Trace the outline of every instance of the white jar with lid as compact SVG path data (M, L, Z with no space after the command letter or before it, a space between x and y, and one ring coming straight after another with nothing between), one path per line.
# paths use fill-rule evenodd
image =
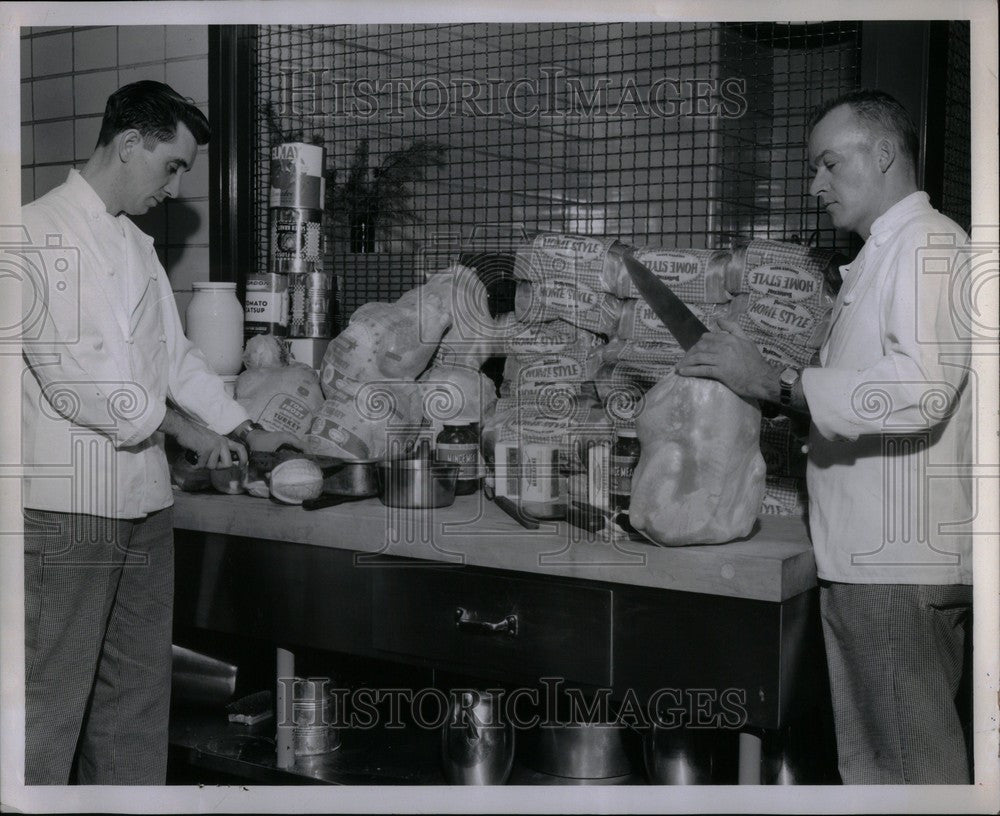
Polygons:
M186 326L188 339L203 352L211 368L221 376L237 375L242 365L243 331L244 311L236 295L236 282L196 282L191 285L194 293L186 311Z

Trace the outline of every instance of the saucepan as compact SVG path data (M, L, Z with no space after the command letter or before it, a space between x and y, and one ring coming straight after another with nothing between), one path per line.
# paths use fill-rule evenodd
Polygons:
M317 498L304 501L302 506L307 510L314 510L360 499L373 497L378 494L378 483L376 471L376 460L333 460L328 462L316 461L324 475L323 494Z
M386 506L399 508L420 509L445 507L454 503L457 480L460 468L458 463L434 461L428 458L419 458L390 460L378 463L379 498Z
M307 511L379 495L375 460L348 460L281 449L274 452L252 452L249 458L248 469L253 478L264 480L277 464L294 459L308 459L319 467L324 477L323 492L318 498L305 500L302 505Z

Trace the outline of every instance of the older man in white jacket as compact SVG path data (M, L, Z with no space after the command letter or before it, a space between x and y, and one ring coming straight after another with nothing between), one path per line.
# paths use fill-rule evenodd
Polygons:
M770 368L733 323L719 322L724 330L706 335L679 364L679 373L718 379L740 394L810 412L812 423L807 471L810 529L821 586L820 599L841 776L846 784L968 783L969 768L956 700L970 627L972 590L971 483L967 475L971 459L972 398L968 374L971 348L950 295L963 272L965 232L933 207L916 185L917 136L905 110L886 93L860 90L832 102L818 112L809 140L809 159L815 174L810 190L838 228L852 230L866 241L857 258L841 270L843 279L818 367L779 371Z
M215 468L246 460L245 445L262 450L297 441L292 435L268 433L253 423L183 333L171 287L151 241L129 219L173 196L211 132L202 112L162 83L143 81L121 88L109 98L96 150L80 173L73 169L65 183L21 210L29 243L23 254L30 289L26 291L23 451L27 474L23 484L25 537L26 784L162 784L165 780L168 710L170 694L173 581L172 492L162 436L172 434L201 466Z

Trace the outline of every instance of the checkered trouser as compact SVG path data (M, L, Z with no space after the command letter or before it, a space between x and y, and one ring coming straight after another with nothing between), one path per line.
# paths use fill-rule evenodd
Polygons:
M840 773L844 784L966 784L970 782L969 760L955 700L962 676L967 637L971 638L971 585L905 585L824 583L821 587L821 614L829 670Z
M134 784L161 785L165 783L171 670L171 638L173 590L173 546L172 513L168 507L141 520L122 520L25 509L25 669L26 673L25 784L68 784L75 769L75 781L81 784Z

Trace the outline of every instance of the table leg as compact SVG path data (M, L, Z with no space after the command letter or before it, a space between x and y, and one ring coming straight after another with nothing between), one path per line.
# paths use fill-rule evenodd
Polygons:
M745 785L756 785L761 784L761 739L758 735L744 731L739 734L738 759L738 784Z
M290 651L278 647L276 651L276 695L275 700L276 744L276 760L278 768L290 768L295 762L293 739L294 725L289 716L292 709L293 682L295 675L295 655Z

